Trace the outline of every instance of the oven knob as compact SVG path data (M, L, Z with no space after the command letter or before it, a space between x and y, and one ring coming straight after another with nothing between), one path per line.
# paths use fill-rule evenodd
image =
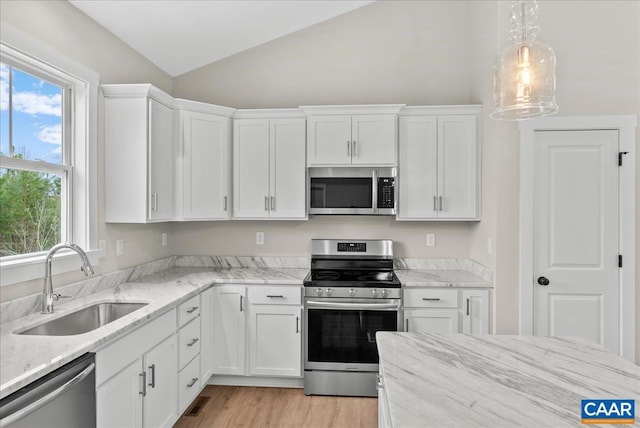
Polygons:
M384 299L387 296L388 292L386 289L382 289L381 291L381 295Z
M348 292L350 297L354 297L356 293L356 290L354 288L350 288Z
M315 291L318 296L322 296L323 294L323 289L319 288L315 288L317 289Z
M378 293L379 292L375 289L372 289L371 291L372 297L375 297L373 298L377 297Z
M325 291L325 294L329 297L333 295L334 291L333 289L329 288L328 287Z

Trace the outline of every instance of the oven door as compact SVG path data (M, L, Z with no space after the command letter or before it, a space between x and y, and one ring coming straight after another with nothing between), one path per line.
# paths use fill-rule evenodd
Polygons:
M398 331L402 324L400 299L356 299L334 298L317 298L307 297L305 301L305 361L304 370L367 371L378 371L378 353L375 337L376 331Z

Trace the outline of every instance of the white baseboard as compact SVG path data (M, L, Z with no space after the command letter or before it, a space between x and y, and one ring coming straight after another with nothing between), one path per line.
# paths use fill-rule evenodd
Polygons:
M266 387L302 388L303 388L303 378L288 378L266 377L234 376L230 375L214 375L207 382L208 385L218 385L241 386Z

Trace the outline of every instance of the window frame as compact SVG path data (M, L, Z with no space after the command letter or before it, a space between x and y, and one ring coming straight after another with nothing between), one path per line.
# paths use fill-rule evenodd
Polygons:
M95 72L8 26L3 27L2 38L0 42L0 61L7 63L21 70L57 84L62 83L65 93L62 100L67 99L69 113L62 129L67 128L65 138L67 143L63 157L63 162L70 166L67 181L67 194L61 197L68 198L69 203L61 202L68 207L67 213L63 212L63 238L80 246L86 251L92 263L97 266L99 259L99 254L97 242L98 218L97 187L97 122L99 75ZM43 277L46 251L20 255L1 257L0 262L0 286L10 285ZM53 265L53 273L56 274L78 269L77 254L70 252L61 252L55 256L56 261ZM18 162L3 158L2 168L22 169L19 164L27 165L25 159ZM50 169L58 169L56 165L33 161L49 172L61 173Z

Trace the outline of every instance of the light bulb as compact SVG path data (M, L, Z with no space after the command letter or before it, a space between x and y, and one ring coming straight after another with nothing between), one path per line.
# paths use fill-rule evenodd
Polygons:
M529 47L525 45L520 47L518 50L518 58L516 82L517 86L516 93L517 102L525 103L530 101L532 93L532 86L534 82L535 76L532 65L530 61L530 51Z

